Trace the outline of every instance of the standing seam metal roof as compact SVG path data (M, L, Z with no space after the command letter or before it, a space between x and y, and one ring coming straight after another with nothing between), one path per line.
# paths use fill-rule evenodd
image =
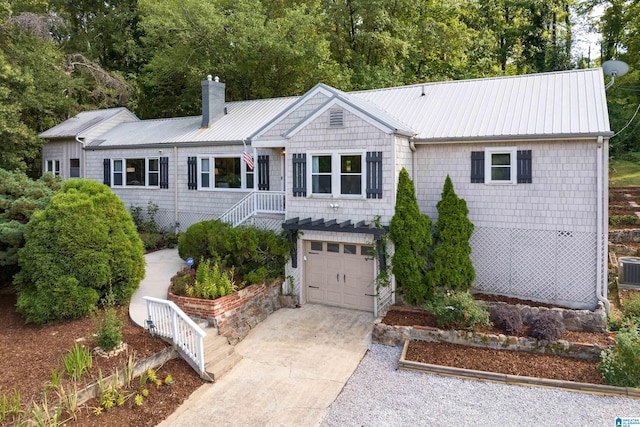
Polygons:
M80 112L75 116L43 132L39 136L42 138L52 139L59 138L73 138L101 122L110 118L123 111L129 111L124 107L114 108L88 111ZM133 113L128 112L134 116Z

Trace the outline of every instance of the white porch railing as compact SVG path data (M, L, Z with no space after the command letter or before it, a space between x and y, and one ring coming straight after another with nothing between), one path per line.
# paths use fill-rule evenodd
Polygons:
M238 226L256 214L261 213L268 213L285 214L285 192L281 191L254 191L246 196L219 217L221 221L229 223L234 227Z
M147 306L148 319L151 323L152 333L161 337L169 338L178 348L181 353L190 360L186 360L198 370L200 375L205 375L204 342L205 332L177 306L174 302L146 296L142 298L146 300Z

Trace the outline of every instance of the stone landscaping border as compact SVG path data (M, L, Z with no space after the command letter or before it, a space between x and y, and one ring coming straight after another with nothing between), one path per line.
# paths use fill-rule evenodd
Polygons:
M390 346L401 346L406 340L420 340L430 342L443 342L497 350L505 350L524 351L541 354L547 354L571 357L589 360L598 360L601 352L604 348L594 344L580 343L572 343L565 340L559 340L555 342L540 341L534 338L489 334L478 332L450 330L443 330L436 328L416 325L412 326L393 326L382 323L382 318L375 319L372 335L372 342ZM393 307L402 311L416 311L415 309L407 307Z
M137 377L150 369L155 369L172 359L179 357L177 350L173 347L167 347L159 352L136 363L133 372L133 378ZM100 384L97 382L77 391L77 404L80 405L93 398L99 397L100 391ZM124 386L125 378L125 372L119 372L117 380L115 377L115 373L103 379L103 384L108 385L112 384L114 380L117 381L118 387Z
M640 389L628 387L620 387L568 381L505 374L481 371L436 365L406 360L406 355L410 340L406 340L403 349L399 362L399 369L422 372L432 374L484 381L490 381L513 385L547 387L557 388L575 392L640 399Z

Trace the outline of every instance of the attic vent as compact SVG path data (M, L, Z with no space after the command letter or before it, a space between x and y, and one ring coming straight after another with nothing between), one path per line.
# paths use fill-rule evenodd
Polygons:
M330 109L329 120L329 127L335 128L336 127L344 127L344 110L340 109L332 109L331 111Z
M633 287L635 288L640 287L640 258L632 257L622 257L619 259L618 276L618 285L622 287Z

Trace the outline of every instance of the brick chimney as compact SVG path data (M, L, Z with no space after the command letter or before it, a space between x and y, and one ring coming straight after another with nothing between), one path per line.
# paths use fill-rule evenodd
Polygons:
M217 76L212 82L212 76L208 75L206 80L202 82L202 128L206 128L212 125L217 120L226 114L225 107L225 84L219 82L219 78Z

